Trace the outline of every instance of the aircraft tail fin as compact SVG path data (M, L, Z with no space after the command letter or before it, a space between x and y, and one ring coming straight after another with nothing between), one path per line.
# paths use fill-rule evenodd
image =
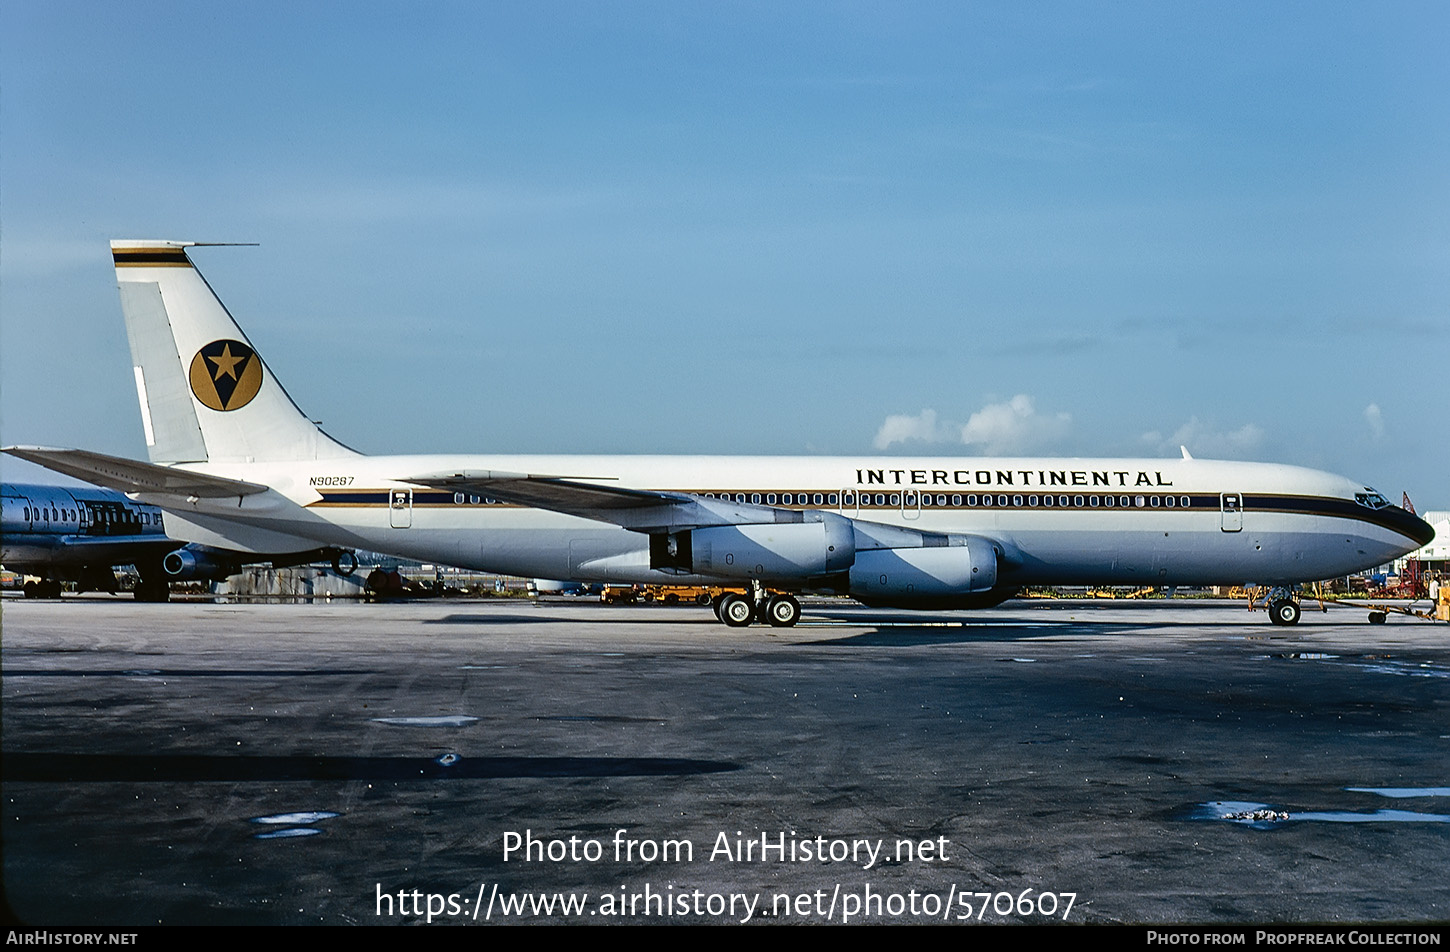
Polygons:
M290 461L350 456L356 453L329 437L295 405L189 258L186 249L199 243L146 240L111 242L149 456L157 464L211 461Z

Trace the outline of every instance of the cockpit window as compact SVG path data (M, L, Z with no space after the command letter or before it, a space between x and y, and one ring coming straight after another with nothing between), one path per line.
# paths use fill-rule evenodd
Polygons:
M1356 502L1362 505L1375 510L1381 509L1389 506L1390 504L1382 495L1367 486L1366 491L1355 494Z

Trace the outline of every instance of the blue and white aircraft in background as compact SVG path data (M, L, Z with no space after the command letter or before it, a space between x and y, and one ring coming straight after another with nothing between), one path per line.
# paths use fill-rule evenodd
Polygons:
M99 488L7 483L0 487L0 565L19 574L37 577L23 583L27 598L59 598L63 582L74 581L80 591L117 591L116 566L134 566L141 578L133 592L140 601L167 601L170 581L221 581L247 564L274 560L270 557L182 542L167 536L162 509L132 500L120 492ZM316 550L276 557L274 564L295 564L333 558L339 571L346 575L357 566L351 554L332 550Z
M74 449L10 447L7 452L164 508L168 530L189 541L240 552L301 552L321 546L370 550L501 574L576 581L729 586L740 590L717 599L716 612L727 625L793 625L800 615L799 592L846 595L868 605L964 609L1000 603L1028 585L1192 585L1255 582L1272 586L1270 618L1279 625L1299 620L1296 584L1351 574L1412 551L1433 537L1431 527L1366 485L1328 473L1274 464L1180 459L803 458L615 456L364 456L333 440L298 409L190 260L187 241L111 242L150 464Z

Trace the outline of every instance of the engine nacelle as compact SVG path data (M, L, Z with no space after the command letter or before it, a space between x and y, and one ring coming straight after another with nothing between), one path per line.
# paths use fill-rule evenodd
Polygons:
M180 548L169 553L162 559L162 566L168 581L219 580L230 574L230 566L212 557L205 551L191 548Z
M849 594L864 604L885 607L986 607L1013 595L1013 590L997 590L997 551L990 540L971 536L951 536L948 545L916 548L875 549L859 551L849 573Z
M808 522L719 526L696 529L675 538L688 539L690 568L695 574L744 579L801 580L845 572L856 558L854 533L849 520L823 512L821 521Z

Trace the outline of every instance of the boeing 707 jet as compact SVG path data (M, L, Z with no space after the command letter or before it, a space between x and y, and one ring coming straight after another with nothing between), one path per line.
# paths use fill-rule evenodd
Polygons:
M799 593L843 594L870 606L953 609L995 605L1031 585L1190 585L1254 582L1272 587L1270 618L1280 625L1299 620L1295 586L1379 566L1428 542L1432 527L1361 483L1320 471L1275 464L1182 459L1060 459L426 455L365 457L331 438L300 411L195 267L186 241L111 242L150 463L71 449L9 447L7 452L164 508L169 532L194 543L247 552L300 552L325 547L366 549L501 574L577 581L722 585L738 590L717 600L716 612L727 625L793 625L800 616Z

